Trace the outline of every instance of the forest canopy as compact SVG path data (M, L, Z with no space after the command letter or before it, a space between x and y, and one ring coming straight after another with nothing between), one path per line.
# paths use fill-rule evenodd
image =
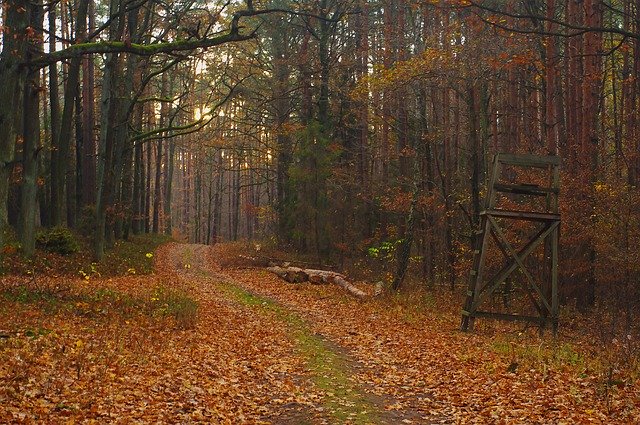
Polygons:
M0 71L0 223L3 245L11 242L14 229L22 251L28 256L34 253L37 228L65 226L92 238L96 260L117 240L141 233L166 233L198 243L245 239L271 242L312 255L319 263L362 258L381 269L385 279L400 289L407 273L428 285L456 286L470 269L472 239L486 194L490 160L496 152L559 155L562 159L560 276L563 300L577 299L580 306L592 306L599 295L621 306L637 303L639 215L640 143L639 131L640 13L637 2L626 0L535 0L531 1L433 0L196 1L96 0L53 1L5 0L2 8Z

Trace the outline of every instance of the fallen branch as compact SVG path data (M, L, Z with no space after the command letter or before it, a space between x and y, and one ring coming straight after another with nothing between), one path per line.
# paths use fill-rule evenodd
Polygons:
M346 277L339 273L324 270L308 269L303 269L295 267L287 267L273 266L266 269L277 275L284 280L291 283L295 283L310 282L316 284L334 284L339 285L355 297L361 299L367 298L369 295L348 281Z

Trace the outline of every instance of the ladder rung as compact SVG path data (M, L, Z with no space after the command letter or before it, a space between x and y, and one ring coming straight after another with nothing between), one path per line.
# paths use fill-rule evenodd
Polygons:
M549 166L559 166L561 162L559 156L542 156L527 154L509 154L501 153L496 155L495 160L500 163L510 165L528 167L545 168Z
M535 212L512 210L493 209L489 210L481 211L481 215L502 218L513 219L517 219L529 221L549 222L560 221L560 215L557 213L539 212Z
M494 189L499 192L527 195L540 196L545 196L549 194L558 194L558 190L554 188L541 187L537 185L517 184L502 184L496 183L494 185Z

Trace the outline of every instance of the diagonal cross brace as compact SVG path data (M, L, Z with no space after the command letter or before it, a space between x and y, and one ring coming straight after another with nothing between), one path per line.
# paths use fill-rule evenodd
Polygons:
M510 261L511 257L508 251L503 247L502 242L498 236L495 231L491 230L491 235L496 243L496 244L501 251L506 260L506 261ZM538 312L542 316L544 313L542 308L534 296L529 288L525 288L527 289L526 293L528 297Z
M506 250L517 263L519 267L525 275L530 286L537 293L540 298L542 303L549 313L552 313L551 307L540 289L536 284L533 277L524 264L523 261L526 256L524 254L521 258L515 251L493 217L488 216L488 219L494 229L499 239Z
M507 277L519 267L517 260L511 260L484 286L481 292L474 301L469 311L469 313L473 314L487 297L491 295L499 285ZM559 225L559 221L554 221L556 222L547 223L521 250L516 253L516 258L524 258L530 254L534 249L544 241L546 237L554 231Z

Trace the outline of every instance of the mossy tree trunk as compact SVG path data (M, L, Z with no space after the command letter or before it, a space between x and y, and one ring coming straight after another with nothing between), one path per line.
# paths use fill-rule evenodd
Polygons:
M38 155L41 146L39 109L40 105L40 90L39 90L41 74L39 70L34 70L29 73L24 96L23 140L22 155L22 178L20 203L19 236L24 255L28 257L33 256L35 249L35 229L37 206L37 195ZM35 28L42 28L43 19L44 15L42 5L34 3L31 13L31 21ZM28 55L42 50L42 33L38 32L32 40Z
M31 10L33 3L25 0L8 0L6 4L4 20L3 43L3 48L0 54L0 114L0 248L5 243L5 234L8 229L8 210L7 201L11 175L14 165L16 143L21 142L22 123L24 103L24 92L28 71L27 67L23 65L27 54L29 44L28 35L30 30Z

